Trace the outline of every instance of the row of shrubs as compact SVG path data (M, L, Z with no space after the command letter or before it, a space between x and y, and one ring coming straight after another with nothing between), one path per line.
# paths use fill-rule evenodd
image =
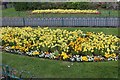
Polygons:
M36 10L36 9L40 10L43 9L41 10L48 9L82 9L80 10L89 9L97 9L98 7L105 8L109 5L107 4L95 4L88 2L15 2L13 3L15 8L17 11L32 10Z

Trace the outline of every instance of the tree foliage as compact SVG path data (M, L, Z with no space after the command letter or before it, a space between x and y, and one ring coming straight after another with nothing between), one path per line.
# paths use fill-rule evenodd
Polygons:
M43 9L41 10L48 9L82 9L80 10L89 9L102 9L100 8L104 9L108 9L109 6L113 6L112 5L110 5L114 3L109 4L107 3L94 3L90 2L92 3L88 2L14 2L14 4L13 2L14 6L17 11L32 10L37 10L35 9L39 10Z
M91 9L91 7L90 3L84 2L15 2L13 3L16 10L19 11L29 10L33 10L40 9L38 10L45 9Z

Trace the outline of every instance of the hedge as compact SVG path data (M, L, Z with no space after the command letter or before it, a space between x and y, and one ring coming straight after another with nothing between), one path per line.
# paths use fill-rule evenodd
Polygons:
M96 8L92 5L90 4L92 3L82 2L38 2L40 3L36 2L15 2L13 3L16 10L18 11L33 10L39 9L39 10L43 9L41 10L48 9L82 9L80 10L88 9L92 9Z

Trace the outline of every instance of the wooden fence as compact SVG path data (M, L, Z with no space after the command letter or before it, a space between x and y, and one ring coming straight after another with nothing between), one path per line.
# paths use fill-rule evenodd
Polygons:
M2 20L2 26L50 26L48 27L53 26L104 26L108 27L106 26L114 27L118 27L119 25L119 20L120 18L96 18L98 17L90 18L36 18L24 17L26 18L18 17L13 17L15 18L11 17L13 18L9 17L3 17Z

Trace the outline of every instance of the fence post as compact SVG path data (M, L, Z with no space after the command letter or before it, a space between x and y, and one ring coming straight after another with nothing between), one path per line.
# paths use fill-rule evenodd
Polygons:
M107 21L105 21L106 23L107 28L108 27L107 16L105 20Z
M64 28L64 21L62 16L62 25Z
M23 16L23 26L25 26L25 20Z

